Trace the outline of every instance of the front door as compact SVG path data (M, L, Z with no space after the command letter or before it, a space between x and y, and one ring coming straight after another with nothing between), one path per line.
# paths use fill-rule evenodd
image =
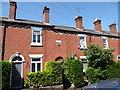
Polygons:
M22 63L12 63L12 67L11 80L11 88L22 88L22 79L21 75L22 71Z
M11 81L10 86L10 88L22 88L22 84L23 80L22 73L23 69L22 71L23 68L22 67L24 59L23 56L17 53L17 54L12 55L10 58L10 62L12 62L12 66L11 75L10 83Z

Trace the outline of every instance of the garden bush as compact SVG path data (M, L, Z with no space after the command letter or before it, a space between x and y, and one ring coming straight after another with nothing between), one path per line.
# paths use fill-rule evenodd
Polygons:
M45 86L54 85L61 84L62 82L62 62L58 61L49 61L51 62L46 62L45 66L45 70L41 72L40 71L36 72L33 72L27 73L27 78L24 83L25 88L26 87L28 87L32 86L37 88L41 86Z
M120 62L118 61L119 62L114 62L113 65L109 66L111 67L107 69L107 73L108 77L107 79L120 78Z
M113 61L113 57L112 52L113 54L114 49L105 49L97 44L89 44L88 47L88 49L84 50L84 54L87 56L88 64L88 68L86 72L87 73L86 76L88 77L88 81L91 83L97 82L102 80L111 79L117 77L119 77L119 73L118 73L120 70L118 70L118 68L120 69L119 64L118 64Z
M70 83L75 85L75 87L82 87L84 84L83 72L83 68L82 61L81 63L79 59L74 59L72 60L65 60L64 65L64 72L67 78L70 82Z
M106 80L108 77L107 78L108 74L107 76L107 70L102 70L99 68L97 69L92 67L88 67L88 69L86 71L86 75L88 79L88 82L91 83L97 82L102 80Z
M59 85L60 84L64 83L62 79L65 79L64 81L66 82L67 79L67 82L71 82L70 83L75 85L75 87L82 87L84 85L83 70L83 66L81 61L80 63L80 60L72 58L73 59L75 60L71 60L71 58L69 58L69 59L64 62L65 63L58 61L54 61L46 62L45 65L45 70L41 72L40 71L38 72L33 72L27 73L27 79L25 81L24 85L25 87L29 87L32 86L37 88L41 86ZM64 74L63 73L64 70ZM64 75L64 78L63 77ZM68 89L68 86L67 87Z
M50 80L52 85L54 85L62 83L62 71L63 67L62 66L62 62L58 61L50 61L52 62L47 62L45 65L45 69L48 73L49 71L48 77L52 78L50 79L52 80Z
M92 83L100 81L109 79L120 78L120 62L115 62L109 67L106 68L108 69L102 70L99 68L97 69L92 67L88 67L88 68L86 72L87 74L86 75L88 78L88 82Z
M97 69L100 68L103 70L107 69L107 67L110 67L113 62L113 55L112 54L114 50L112 49L105 49L97 44L92 44L92 43L88 45L88 49L84 50L84 53L87 57L88 63L88 67L92 67Z
M11 66L11 62L5 61L0 61L1 64L2 62L2 90L7 90L9 88L10 82L10 78Z
M38 87L41 85L43 86L48 84L49 85L47 81L47 78L48 72L44 71L40 72L42 71L37 71L39 72L31 72L27 73L27 78L24 83L25 88L26 87L28 87L32 86L37 88Z

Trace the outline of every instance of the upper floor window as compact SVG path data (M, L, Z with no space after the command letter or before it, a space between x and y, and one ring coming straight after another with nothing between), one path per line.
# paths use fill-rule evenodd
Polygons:
M79 33L80 43L80 49L84 49L87 48L86 41L86 35L80 35Z
M33 29L32 32L32 36L31 45L34 46L41 46L42 44L42 30L37 29Z
M108 43L107 38L103 37L102 40L103 46L105 49L108 48Z
M33 30L32 37L32 42L35 43L40 43L40 39L41 35L40 36L40 31Z

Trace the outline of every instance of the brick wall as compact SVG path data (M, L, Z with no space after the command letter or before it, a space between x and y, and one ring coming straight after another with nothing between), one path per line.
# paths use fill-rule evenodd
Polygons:
M3 46L3 40L4 30L4 26L0 26L0 60L2 60L2 56Z
M118 50L119 49L118 44L118 39L110 38L108 38L109 48L113 48L115 51L113 53L114 57L114 61L117 60Z
M5 47L4 56L4 60L9 60L10 57L16 52L20 52L24 57L26 61L23 65L23 73L25 77L26 73L26 72L30 72L30 59L29 54L43 54L43 68L44 70L44 66L45 62L50 61L56 61L54 60L58 57L62 57L65 58L69 53L73 53L76 54L76 57L83 56L84 56L83 51L84 50L80 50L79 45L79 38L78 36L74 34L56 33L53 31L43 30L42 33L42 38L43 46L41 47L33 47L29 44L31 44L31 39L32 31L31 29L15 28L10 27L6 29ZM109 48L115 48L115 51L113 53L115 57L114 58L115 61L118 54L118 40L116 39L108 38ZM86 37L87 41L87 45L89 43L97 43L102 46L102 38L100 37L88 36ZM56 40L60 40L63 42L60 45L60 47L56 41Z
M23 71L24 69L23 73L24 71L24 77L26 74L26 72L30 72L30 59L29 54L44 54L44 47L31 47L31 40L32 30L30 29L14 28L9 27L9 28L6 29L6 34L5 43L5 47L4 60L9 60L10 56L12 56L12 55L16 53L14 52L20 52L21 55L23 55L26 61L23 65ZM44 39L43 40L44 42Z

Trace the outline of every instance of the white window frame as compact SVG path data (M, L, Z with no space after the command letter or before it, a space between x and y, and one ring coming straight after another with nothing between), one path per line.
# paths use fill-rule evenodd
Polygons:
M82 59L86 59L86 56L80 56L81 61ZM83 68L83 72L86 72L86 70ZM88 61L86 60L86 61ZM83 62L82 62L83 63ZM86 62L87 63L87 62Z
M17 63L20 62L18 63L22 62L21 63L23 62L24 64L25 60L23 56L24 55L19 54L15 53L17 54L13 54L9 59L9 62ZM13 61L11 60L15 57L18 56L22 58L22 61L18 61L17 59L17 61Z
M40 71L42 71L42 60L43 54L29 54L31 64L30 65L30 72L32 72L32 63L35 63L35 72L37 72L37 63L41 63L41 66ZM41 60L39 61L32 61L33 58L41 58Z
M86 38L86 34L78 34L79 37L80 49L86 49L87 47ZM84 37L85 41L84 39L85 45L86 46L81 46L80 39L80 37Z
M120 59L118 59L119 56L120 58L120 55L117 56L117 62L118 61L120 61Z
M34 46L42 46L42 28L31 27L32 29L32 35L31 44L29 45ZM33 41L33 32L35 31L40 31L39 36L40 34L40 42L34 42ZM38 38L36 36L36 41L37 41ZM36 33L36 35L37 35L37 34Z
M104 49L108 49L109 48L108 43L108 38L106 37L102 37L102 41L103 47ZM104 48L103 39L106 39L106 46L108 46Z

